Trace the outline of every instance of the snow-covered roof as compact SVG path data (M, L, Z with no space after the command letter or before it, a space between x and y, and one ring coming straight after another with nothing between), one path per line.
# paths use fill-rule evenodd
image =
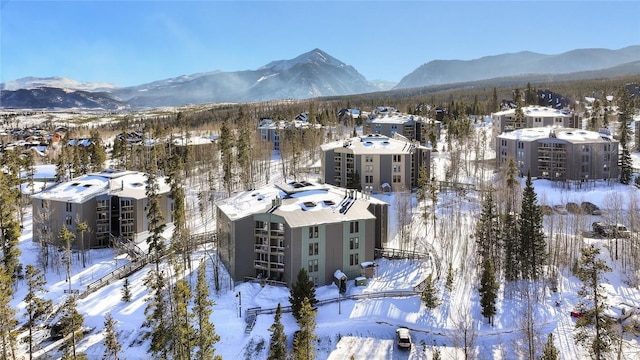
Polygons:
M522 108L524 115L530 117L570 117L571 113L567 111L547 107L533 106L527 106ZM493 113L496 116L515 115L515 109L510 109L506 110Z
M354 154L392 154L409 153L417 147L423 147L418 144L413 143L407 139L396 133L393 138L388 137L380 134L369 134L363 136L351 138L347 140L339 140L321 145L321 149L324 151L335 149L342 147L351 149Z
M543 139L555 138L572 143L586 142L588 143L605 141L609 142L612 141L612 137L608 135L597 132L587 130L567 128L540 127L538 128L525 128L501 134L497 137L504 139L512 139L525 142L527 141L531 142Z
M103 194L117 193L121 197L141 199L146 197L146 187L147 179L145 174L140 172L116 170L106 170L101 172L84 175L72 180L61 183L35 195L33 197L38 199L60 201L75 203L83 203L90 199ZM165 181L163 177L158 178L159 188L159 194L166 193L171 189Z
M405 114L397 113L392 113L382 116L377 116L374 118L368 120L367 122L373 124L384 124L382 123L391 124L401 124L410 123L423 119L417 116Z
M292 182L287 184L281 183L255 190L238 193L232 197L218 202L217 206L224 214L232 220L243 218L255 214L270 212L286 219L290 227L299 227L325 223L332 223L344 221L351 219L372 219L376 217L368 211L368 207L370 203L387 204L383 201L372 197L368 197L361 193L327 184L321 184L304 181L302 182ZM344 212L343 205L348 204L348 210ZM349 200L350 194L354 196Z

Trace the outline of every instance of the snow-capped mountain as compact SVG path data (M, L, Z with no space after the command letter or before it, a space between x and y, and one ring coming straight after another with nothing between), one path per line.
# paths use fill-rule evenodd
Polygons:
M40 77L26 77L6 82L7 83L0 83L0 90L34 89L40 87L46 87L68 89L87 91L94 91L117 88L116 86L110 83L94 82L82 82L63 77L53 76L55 77L38 78Z
M322 63L339 68L347 67L347 65L340 61L332 57L318 48L290 60L281 60L273 61L257 70L285 71L291 69L297 65L304 64Z
M402 79L395 87L396 89L465 82L504 77L538 74L562 74L591 71L607 69L638 61L640 60L640 45L635 45L616 50L602 49L578 49L555 55L548 55L525 51L484 57L467 61L457 60L434 60L422 65Z

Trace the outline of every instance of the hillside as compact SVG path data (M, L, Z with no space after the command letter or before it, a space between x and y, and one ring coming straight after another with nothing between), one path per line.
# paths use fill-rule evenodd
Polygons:
M437 231L422 220L421 206L412 194L409 208L402 205L406 198L387 193L374 195L390 204L389 248L414 248L429 255L428 260L379 260L375 275L366 287L358 287L350 280L346 297L339 299L336 285L317 287L317 297L328 302L317 309L318 359L345 359L352 355L357 359L419 359L432 356L437 349L446 358L458 358L464 350L460 332L472 331L475 337L466 344L473 353L491 353L495 359L509 358L513 354L520 354L526 341L522 328L526 304L505 292L500 296L494 325L489 325L480 313L479 299L476 287L477 266L474 262L475 242L473 235L475 222L481 210L481 192L442 191L437 195ZM215 349L225 359L265 359L273 316L268 314L259 315L252 331L245 333L247 309L257 307L272 309L280 302L284 306L288 305L288 289L280 287L247 283L233 283L224 272L221 276L221 289L217 291L210 285L211 297L216 303L211 317L221 338ZM133 297L130 303L121 302L122 279L110 284L78 301L78 308L84 316L87 333L78 347L92 358L101 358L104 316L108 311L116 320L122 346L121 356L130 360L148 359L149 341L142 326L148 292L143 280L150 267L146 267L128 277ZM607 296L613 311L640 311L640 291L627 283L628 275L621 261L608 255L613 242L587 236L575 236L589 229L592 217L554 214L545 218L545 227L551 248L571 242L566 248L574 258L581 245L594 244L602 250L603 258L615 270L607 274ZM554 332L561 359L587 359L585 350L575 345L573 331L575 320L568 315L578 303L577 292L581 284L571 272L568 265L557 269L557 293L547 289L539 302L533 305L533 320L539 333L536 341L545 341L547 332ZM617 209L629 209L638 192L634 187L599 182L583 189L568 189L543 180L533 182L541 204L553 205L587 199L607 211L601 218L607 220ZM74 261L71 284L66 282L64 272L48 271L47 276L47 296L58 303L66 297L64 290L71 286L80 289L106 275L113 269L131 261L124 255L116 255L109 249L90 251L90 265L83 269L79 261ZM438 285L443 303L431 312L425 308L418 295L410 292L430 273L440 274ZM195 233L209 231L215 227L214 219L197 215L199 189L192 185L187 192L190 229ZM31 239L33 229L28 210L20 243L23 263L37 263L38 247ZM404 325L410 329L415 346L408 352L399 352L394 345L394 329ZM207 265L210 280L215 252L209 244L193 252L193 269L203 259ZM624 334L623 353L630 358L640 354L639 336L631 332ZM451 155L443 151L433 157L436 179L444 179ZM43 352L54 360L59 358L58 344L47 338L48 332L41 331ZM290 313L284 313L283 322L291 347L291 338L297 327ZM450 261L454 270L453 291L444 291L444 275ZM24 287L20 287L12 304L22 313ZM401 224L397 214L407 209L411 224ZM272 158L272 174L279 174L280 159ZM210 201L202 203L208 215L213 213ZM476 128L480 132L490 130L490 123ZM298 174L310 180L318 176L311 174ZM401 236L401 226L410 234L408 238ZM492 179L492 171L485 171L487 179ZM170 265L163 263L163 268L170 273ZM284 180L275 175L273 182ZM469 181L473 181L469 173L464 173ZM487 159L493 158L488 148ZM637 167L640 159L634 154ZM616 243L622 248L625 242Z

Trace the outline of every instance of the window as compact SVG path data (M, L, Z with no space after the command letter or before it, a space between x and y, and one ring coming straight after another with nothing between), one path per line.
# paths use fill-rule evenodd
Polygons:
M395 155L393 155L393 162L401 162L401 155L397 154Z
M369 162L367 163L373 162L373 156L371 155L366 155L365 158L365 162Z
M365 183L371 184L372 182L373 184L373 176L369 175L365 175Z
M350 250L359 249L359 238L357 237L353 237L355 238L350 238Z
M67 212L71 212L72 210L72 203L67 202L66 205L66 210Z
M309 256L319 255L319 243L317 242L311 242L313 243L309 243Z
M70 216L66 216L65 220L65 224L68 225L72 225L72 217Z
M315 260L309 260L308 263L308 273L318 272L318 259L313 259Z
M371 173L372 171L373 173L373 165L365 165L365 172Z
M524 143L522 142L518 142L518 146L517 144L518 149L524 149Z
M318 226L312 226L310 227L309 228L309 238L318 238Z
M359 231L359 222L357 221L351 221L350 224L350 233L358 233Z
M393 172L397 173L400 172L401 172L401 166L399 165L393 165Z
M359 263L359 254L357 253L352 253L354 254L350 254L350 266L358 265Z
M392 178L392 182L395 183L401 183L401 176L399 175L393 175Z

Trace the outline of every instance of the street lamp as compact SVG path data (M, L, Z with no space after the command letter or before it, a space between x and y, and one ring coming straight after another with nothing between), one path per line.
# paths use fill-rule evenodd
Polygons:
M239 291L236 295L236 296L238 299L238 307L239 305L238 313L238 317L241 318L242 309L241 300L241 292Z

